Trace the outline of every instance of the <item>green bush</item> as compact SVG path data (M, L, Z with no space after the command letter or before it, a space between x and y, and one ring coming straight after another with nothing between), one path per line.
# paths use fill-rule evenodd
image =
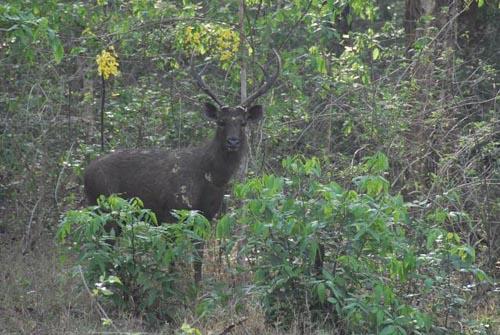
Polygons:
M333 182L323 181L319 159L297 157L283 160L285 176L265 175L236 186L234 195L242 201L242 206L233 214L224 216L217 226L218 237L227 237L236 221L245 227L246 244L240 252L248 259L255 278L253 289L260 295L263 308L270 322L286 325L297 319L297 315L305 315L314 320L328 320L350 332L368 334L425 334L436 328L435 319L439 311L430 311L429 302L457 293L445 289L443 278L450 278L452 271L483 273L473 267L473 249L462 243L456 234L448 233L443 227L418 230L408 212L409 204L404 202L401 196L389 194L389 184L383 176L389 166L386 156L379 153L366 159L359 170L368 174L353 179L357 190L347 190ZM451 265L448 270L441 265L445 263ZM433 244L442 241L437 249ZM427 239L427 244L418 242ZM451 308L449 303L443 309Z
M205 238L209 233L210 226L208 220L195 211L177 211L178 223L159 225L154 214L150 210L144 209L141 201L135 198L128 201L114 195L108 198L101 197L98 202L98 206L68 212L63 219L57 234L58 240L68 245L70 253L78 255L77 264L83 268L86 280L93 289L93 293L103 300L112 302L117 306L136 313L142 313L149 317L163 319L171 317L172 307L185 299L185 294L190 285L182 286L186 282L179 270L181 264L191 264L193 257L193 242ZM172 269L175 263L176 269Z

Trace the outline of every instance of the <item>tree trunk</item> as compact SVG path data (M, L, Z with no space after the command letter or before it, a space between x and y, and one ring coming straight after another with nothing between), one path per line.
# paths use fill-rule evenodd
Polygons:
M245 0L240 0L239 9L239 14L240 54L240 103L247 99L247 61L248 51L246 47L245 38L244 24L245 14ZM248 146L241 163L240 168L237 174L237 180L243 180L247 172L248 167L250 150L250 146ZM248 126L245 130L247 141L247 143L250 143L250 136L251 134Z

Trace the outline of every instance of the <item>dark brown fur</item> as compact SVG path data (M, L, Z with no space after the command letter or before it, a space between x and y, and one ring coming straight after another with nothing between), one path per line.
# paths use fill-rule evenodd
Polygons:
M144 206L153 210L160 222L171 222L175 219L171 215L172 209L183 209L198 210L210 220L216 215L221 205L226 187L232 176L239 166L247 145L244 129L247 121L259 120L262 115L262 107L257 105L250 108L238 107L234 108L224 107L219 109L207 102L204 113L211 119L216 121L218 125L213 139L204 145L175 151L157 150L129 150L112 153L95 160L87 167L84 177L85 193L90 203L95 204L99 195L117 194L125 198L138 197L144 202ZM201 262L195 264L195 278L198 282L201 278Z

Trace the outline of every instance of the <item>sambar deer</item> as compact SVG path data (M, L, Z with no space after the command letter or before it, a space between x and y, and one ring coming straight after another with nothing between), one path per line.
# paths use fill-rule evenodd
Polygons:
M281 61L279 55L274 50L277 62L277 71L271 77L263 67L264 79L259 88L237 107L225 106L207 86L191 62L191 73L200 89L210 96L217 106L211 103L205 103L204 114L208 119L216 121L217 127L213 139L199 146L177 150L124 150L108 154L90 163L85 172L84 179L85 193L90 204L96 204L99 195L117 194L126 198L138 197L144 202L144 207L152 210L160 222L172 222L176 219L171 214L172 210L177 209L199 210L209 221L215 216L221 206L226 187L232 176L238 169L247 149L245 130L246 123L261 120L264 108L260 105L251 105L257 98L267 92L275 82L281 70ZM194 276L196 284L201 280L202 270L203 243L199 243L197 247L198 256L194 262Z

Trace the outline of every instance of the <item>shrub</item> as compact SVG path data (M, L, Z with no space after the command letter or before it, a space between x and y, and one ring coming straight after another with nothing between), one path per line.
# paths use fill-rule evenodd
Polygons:
M77 263L83 268L86 280L92 285L94 294L106 301L110 301L119 307L137 313L143 313L148 317L164 319L171 317L173 306L183 301L187 287L180 286L187 281L181 279L181 273L172 267L185 263L190 264L193 257L193 242L207 236L210 226L208 220L194 211L177 211L178 223L159 225L153 212L144 208L142 203L137 197L128 201L113 195L108 198L102 197L98 200L98 205L81 210L69 211L63 219L57 234L58 240L67 244L71 253L78 255Z
M389 194L389 183L383 176L389 165L386 156L380 153L366 159L359 170L368 174L354 179L356 190L346 190L334 182L323 181L319 159L290 158L283 161L285 176L264 175L236 186L235 195L244 204L235 213L222 218L217 228L219 237L229 236L230 227L237 222L245 227L246 244L240 252L248 259L254 276L254 290L259 294L268 321L287 326L300 315L310 316L314 320L328 320L350 332L369 334L426 334L433 328L437 312L431 313L426 299L432 294L441 294L444 283L433 277L442 278L442 263L453 267L446 273L449 279L453 270L473 270L473 249L462 243L456 234L448 233L444 228L416 230L408 212L409 204L404 202L401 196ZM434 251L433 242L441 241L440 247ZM427 245L418 242L426 237Z

